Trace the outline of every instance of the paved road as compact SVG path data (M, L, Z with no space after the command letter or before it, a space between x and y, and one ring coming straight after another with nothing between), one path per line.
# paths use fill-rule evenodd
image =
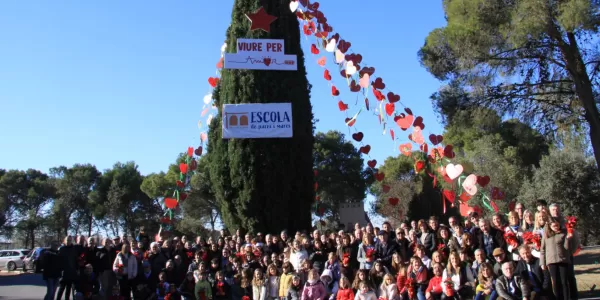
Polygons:
M39 300L44 298L46 290L45 282L41 279L41 274L21 274L23 275L0 276L0 299L2 300L6 299L23 300Z

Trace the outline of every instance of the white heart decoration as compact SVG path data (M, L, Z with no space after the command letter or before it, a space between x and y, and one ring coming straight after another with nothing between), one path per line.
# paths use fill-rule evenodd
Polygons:
M357 68L354 65L353 61L348 61L348 63L346 65L346 75L348 75L350 76L356 73L357 72Z
M212 94L208 94L204 96L203 100L205 104L209 104L212 100Z
M333 52L335 51L336 43L337 41L335 39L331 39L327 44L325 48L327 52Z
M222 52L220 53L224 53L227 47L227 45L225 42L222 46L220 51Z
M345 55L338 49L337 51L336 49L335 55L336 63L338 64L342 63L345 59Z
M294 12L298 9L299 4L298 1L291 1L289 5L291 11Z
M463 166L459 164L453 165L455 164L448 164L446 167L446 174L447 174L449 178L453 180L457 178L462 174L463 170Z
M211 113L207 118L206 122L207 126L210 126L211 122L213 118L213 116Z
M477 183L477 176L473 174L472 174L468 176L462 184L463 189L470 195L473 196L476 194L477 194L478 189L476 185Z

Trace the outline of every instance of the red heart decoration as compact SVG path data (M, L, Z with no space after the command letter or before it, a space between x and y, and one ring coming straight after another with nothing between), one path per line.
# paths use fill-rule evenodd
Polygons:
M328 42L332 42L330 41L334 39L337 41L340 41L340 35L337 33L336 33L328 40Z
M411 115L406 115L403 113L401 114L395 118L395 120L398 126L403 130L407 130L413 123L414 117Z
M170 224L171 223L171 219L168 217L163 217L160 219L160 223L166 224Z
M195 171L197 168L197 162L195 159L191 161L190 165L190 169L193 171Z
M317 2L315 2L311 4L308 4L307 8L310 10L316 11L316 9L317 11L319 7L319 3Z
M184 188L185 186L185 185L182 181L178 180L176 182L177 187L180 188Z
M453 183L453 180L452 179L447 176L449 175L443 175L443 179L448 183Z
M328 32L324 30L322 31L317 31L319 32L315 33L315 37L322 39L323 39L327 38L328 34Z
M320 53L319 49L317 48L315 44L312 44L311 47L311 53L316 55Z
M375 172L375 177L377 181L381 182L385 177L385 174L382 172L377 172L376 174Z
M352 61L357 68L358 69L360 69L357 65L361 63L363 58L361 54L349 54L345 55L345 60L348 61Z
M378 101L386 100L385 99L385 95L384 97L383 93L376 89L373 89L373 93Z
M223 68L224 62L224 58L220 58L219 62L216 64L216 68L220 69Z
M332 27L328 24L327 23L323 23L322 26L322 30L328 33L332 32L333 31L333 27Z
M395 197L392 197L388 199L388 203L393 206L395 206L399 203L399 199Z
M338 48L341 52L345 54L351 46L351 43L346 41L342 39L343 40L340 40L338 44Z
M464 201L462 202L467 202L472 196L465 192L463 192L460 196L460 200Z
M173 208L177 207L177 200L173 198L165 198L164 200L165 206L169 209L175 209Z
M357 133L352 134L352 137L355 141L360 142L361 142L364 136L365 135L361 132L357 132Z
M295 14L296 14L297 18L302 21L305 19L305 15L301 10L297 10Z
M370 76L374 75L375 69L374 67L363 67L359 72L360 77L362 77L366 74L368 74Z
M420 150L425 153L428 153L428 145L425 143L424 143L420 145Z
M452 190L448 190L444 189L443 192L443 194L444 198L453 204L454 204L456 195L455 194Z
M361 86L358 84L357 84L356 80L352 80L350 86L350 91L353 92L359 92L361 90Z
M412 151L412 145L409 141L409 143L401 144L399 147L401 153L406 156L410 156Z
M419 173L425 168L425 162L421 160L420 160L415 163L415 170L418 174Z
M365 145L367 146L363 146L359 148L359 150L360 152L365 154L368 155L369 151L370 153L371 147L370 145Z
M371 84L373 87L373 88L381 90L385 89L385 84L382 79L382 78L377 77Z
M437 145L443 141L443 136L441 135L430 134L429 137L429 139L433 145ZM423 129L422 127L421 129Z
M340 100L338 103L338 106L340 111L344 111L348 109L348 105L346 104Z
M394 103L400 100L400 95L397 95L392 92L388 92L387 97L387 98L390 103Z
M179 168L180 166L180 172L184 174L186 174L188 170L188 165L185 163L180 163Z
M413 124L414 127L420 127L422 131L425 127L425 125L423 123L423 118L420 116L418 116L415 120Z
M215 77L210 77L208 80L209 84L214 88L218 83L219 82L219 78Z
M394 103L387 103L385 106L385 110L388 116L391 116L394 112L395 111L395 107Z
M332 96L339 96L340 93L338 89L334 86L333 85L331 89L332 92Z
M269 66L271 62L271 58L263 58L263 63L267 66Z
M377 161L375 160L369 160L367 163L367 165L371 168L375 168L376 164L377 166Z
M484 187L488 185L490 181L490 177L488 176L477 176L477 183L482 187Z
M192 157L194 153L194 148L192 147L188 147L187 154L189 157Z
M455 152L454 154L452 145L447 145L444 149L444 156L451 159L455 157Z
M388 193L391 189L392 188L388 185L382 185L382 190L384 193Z
M330 81L332 78L329 71L326 69L325 68L324 75L324 79L327 79L325 80Z
M199 146L194 152L197 156L201 156L203 151L203 150L202 146Z
M356 121L356 119L347 118L346 117L345 122L348 125L346 126L350 126L350 127L354 125Z
M179 197L179 201L184 201L186 198L187 200L188 194L184 193L180 193Z
M323 67L326 63L326 57L322 56L324 57L322 57L318 60L318 64Z

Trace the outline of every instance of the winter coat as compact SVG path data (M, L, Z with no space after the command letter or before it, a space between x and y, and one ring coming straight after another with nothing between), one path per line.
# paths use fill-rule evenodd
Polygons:
M127 254L119 253L115 259L112 268L113 272L117 275L117 278L122 277L131 280L136 278L138 271L138 265L136 257L132 254ZM119 265L123 265L122 272L123 273L119 273Z
M287 300L300 300L302 296L302 291L303 291L300 287L300 289L293 288L295 287L290 287L287 292Z
M525 298L530 298L530 292L529 283L521 277L514 275L513 278L516 284L517 290L515 294L509 293L509 284L507 278L503 275L496 280L495 287L499 297L508 300L515 300Z
M205 300L212 299L212 288L210 284L207 280L201 280L203 281L198 281L195 286L195 291L194 291L196 299L199 300Z
M540 265L546 265L558 263L563 263L572 264L571 258L580 243L576 233L571 238L567 238L567 232L560 232L549 237L545 234L543 235L540 250Z
M313 284L307 282L302 293L302 295L301 300L325 300L327 296L327 292L324 283L319 280L315 281L317 282L311 283Z
M267 286L268 282L265 282L265 284L258 286L252 285L252 300L265 300L267 297Z
M288 294L288 290L292 282L294 275L293 273L289 273L287 274L282 274L280 278L279 289L279 297L286 297Z
M372 267L376 259L376 253L374 253L374 254L371 261L367 261L367 249L371 249L375 252L375 245L364 245L361 243L358 247L357 260L359 263L359 268L362 270L367 269L365 270L370 270Z
M355 296L355 300L376 300L378 299L373 291L369 291L365 293L363 293L359 291L360 292L357 292Z
M303 250L296 251L292 250L290 254L289 261L292 265L294 268L294 270L300 270L300 264L302 260L308 259L308 254L306 250L302 249Z
M383 284L380 286L379 291L379 297L382 298L389 300L399 300L400 298L398 291L397 284L396 286L395 282L384 287Z
M353 292L352 288L349 288L345 289L338 289L336 300L354 300L355 296L354 292Z
M43 278L44 280L60 278L62 270L62 258L58 256L58 251L54 251L50 249L45 251L44 251L40 260L43 271Z
M62 280L67 281L77 281L79 278L79 268L77 263L78 253L77 248L72 245L68 246L63 246L59 249L58 254L62 263Z

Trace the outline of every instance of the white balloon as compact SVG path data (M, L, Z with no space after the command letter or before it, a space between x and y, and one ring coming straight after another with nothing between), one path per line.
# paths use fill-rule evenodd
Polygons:
M331 39L328 43L325 48L327 52L334 52L335 50L336 45L336 41L335 39Z
M206 94L208 95L205 95L203 100L205 104L209 104L212 100L212 95L210 94Z

